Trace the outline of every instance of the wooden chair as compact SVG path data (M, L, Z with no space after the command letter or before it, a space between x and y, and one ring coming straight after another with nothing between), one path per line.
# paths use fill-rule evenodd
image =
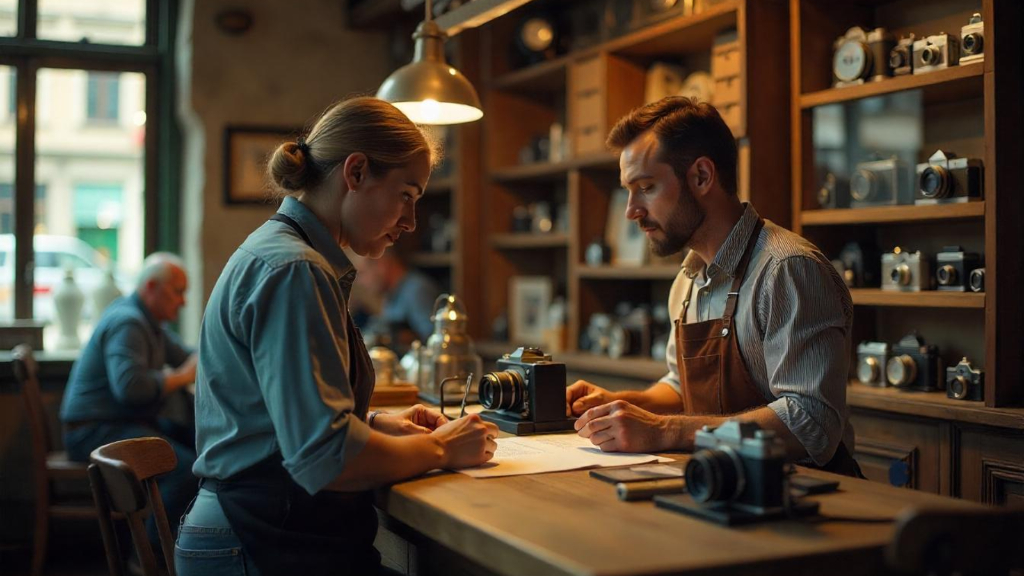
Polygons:
M69 461L65 452L56 450L51 437L49 424L38 380L38 365L34 358L32 348L26 345L18 345L13 350L13 370L24 398L32 445L32 465L35 482L35 515L31 572L33 576L41 575L45 563L48 543L50 519L91 519L96 517L95 507L87 503L76 505L68 503L57 503L53 482L60 480L78 481L84 483L88 480L87 464Z
M886 559L889 566L899 573L937 575L959 574L968 575L989 575L1006 574L1024 568L1024 512L1021 508L983 508L972 510L909 510L897 518L895 536L886 551Z
M174 542L155 477L173 471L177 464L177 459L170 444L162 438L151 437L124 440L102 446L91 453L88 471L97 510L99 514L101 531L111 576L123 576L121 549L114 528L113 519L122 517L127 520L132 540L144 574L150 576L165 574L174 575L173 552ZM154 514L164 558L166 572L161 572L143 522L150 514Z

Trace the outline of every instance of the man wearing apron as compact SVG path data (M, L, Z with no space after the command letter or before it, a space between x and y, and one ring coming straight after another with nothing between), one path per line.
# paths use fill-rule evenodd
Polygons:
M656 255L667 256L690 249L672 288L668 304L674 323L666 355L669 372L645 391L611 392L582 380L567 388L567 411L579 417L576 429L604 451L692 450L695 432L705 426L717 426L732 418L753 421L784 439L789 459L838 473L861 476L851 454L853 439L846 402L853 306L848 290L826 257L808 241L759 217L754 207L739 201L736 183L736 146L732 133L712 106L680 97L671 97L636 109L618 122L608 138L609 147L620 151L621 182L630 192L626 216L645 232Z

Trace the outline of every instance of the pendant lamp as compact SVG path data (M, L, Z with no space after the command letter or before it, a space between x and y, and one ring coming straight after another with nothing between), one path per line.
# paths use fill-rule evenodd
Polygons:
M414 32L415 48L413 62L396 70L381 85L376 96L393 104L409 117L414 123L439 125L458 124L479 120L483 114L478 96L472 84L457 70L447 64L444 52L444 42L447 36L433 20L430 0L426 0L426 16Z

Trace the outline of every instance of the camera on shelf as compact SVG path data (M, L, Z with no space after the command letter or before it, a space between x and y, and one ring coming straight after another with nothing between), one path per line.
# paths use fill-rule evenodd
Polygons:
M957 158L955 154L939 150L930 157L928 161L917 166L917 180L918 196L914 203L919 204L953 203L980 200L982 196L983 164L980 159Z
M833 265L848 287L870 287L879 286L880 280L880 257L878 249L872 245L862 245L856 242L850 242L843 247L837 259L832 260Z
M863 342L858 345L857 352L858 357L857 372L857 378L863 385L882 387L888 386L885 373L887 363L891 353L891 348L888 343L880 342Z
M984 23L980 13L974 13L970 19L968 24L962 27L961 32L961 50L960 65L982 61L984 58Z
M961 361L954 367L946 367L946 386L947 396L953 399L979 401L983 400L984 386L983 371L974 367L964 356Z
M900 388L927 391L933 391L942 388L942 368L938 348L932 345L927 345L924 340L915 334L909 334L892 346L891 355L886 365L886 378L890 385Z
M960 246L947 246L936 254L936 276L937 290L963 292L967 291L971 273L980 267L982 260L978 254L964 252Z
M851 200L850 204L853 208L883 205L911 204L913 200L901 184L901 173L905 165L894 156L890 158L858 163L850 179L849 186Z
M625 356L649 356L651 352L652 340L652 319L649 307L640 305L634 308L628 303L622 302L616 308L617 320L612 323L609 329L607 355L612 358L619 358Z
M913 45L913 74L921 74L943 69L956 65L960 57L960 50L959 41L956 37L943 33L936 35L929 36L916 40Z
M931 290L931 277L929 260L923 256L921 252L904 252L898 247L891 253L883 254L881 262L882 274L882 290L910 291Z
M981 267L971 271L968 283L972 292L984 292L985 288L985 268Z
M484 409L480 417L496 424L501 430L518 435L569 430L573 429L573 420L565 415L566 368L564 364L555 362L539 348L520 348L496 361L498 371L484 374L479 383L479 400Z
M848 182L839 179L831 172L827 172L823 178L821 186L818 191L816 197L817 201L821 208L826 209L844 208L849 206L849 193Z
M915 35L911 33L904 37L899 39L889 55L889 65L893 76L908 75L913 73L913 47L915 39Z
M869 32L859 27L852 27L834 42L833 72L835 88L862 84L866 81L877 81L890 75L891 71L887 64L891 50L895 42L891 34L883 28L877 28Z

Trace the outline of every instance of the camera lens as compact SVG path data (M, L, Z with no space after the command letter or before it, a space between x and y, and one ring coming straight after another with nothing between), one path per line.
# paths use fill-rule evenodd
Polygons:
M964 399L967 395L969 385L967 380L963 375L959 374L957 376L950 380L949 384L951 393L955 399Z
M932 65L940 62L940 51L936 46L932 45L923 49L921 55L921 60L924 65Z
M904 354L892 358L887 362L886 373L888 382L893 386L902 387L910 384L916 379L917 373L917 368L916 363L913 358L908 355Z
M860 360L857 370L858 380L862 383L868 385L874 383L878 380L879 373L881 368L878 360L874 357L869 356Z
M981 53L983 48L983 39L982 35L975 33L968 33L963 39L964 52L969 55L972 55Z
M481 405L486 409L497 410L509 410L516 411L522 408L525 395L524 384L521 373L513 370L488 373L483 376L479 384L479 397Z
M726 501L734 500L742 493L745 483L743 468L738 456L732 450L728 449L706 449L696 452L686 465L685 474L687 489L695 502Z
M947 264L937 269L937 279L939 284L943 286L949 286L953 284L957 281L957 272L954 266Z
M905 67L908 62L908 57L907 48L899 47L891 50L889 63L891 68L895 69Z
M866 201L871 199L875 194L877 178L873 172L865 169L859 169L851 176L850 185L850 191L852 198L858 201Z
M904 263L900 263L890 271L890 279L892 283L898 286L905 286L909 285L912 277L910 267Z
M930 165L922 171L919 180L919 189L922 195L928 198L944 198L948 196L951 189L949 174L947 170L941 166L935 165Z
M984 291L985 271L983 267L972 271L970 274L969 282L971 290L975 292L980 292Z

